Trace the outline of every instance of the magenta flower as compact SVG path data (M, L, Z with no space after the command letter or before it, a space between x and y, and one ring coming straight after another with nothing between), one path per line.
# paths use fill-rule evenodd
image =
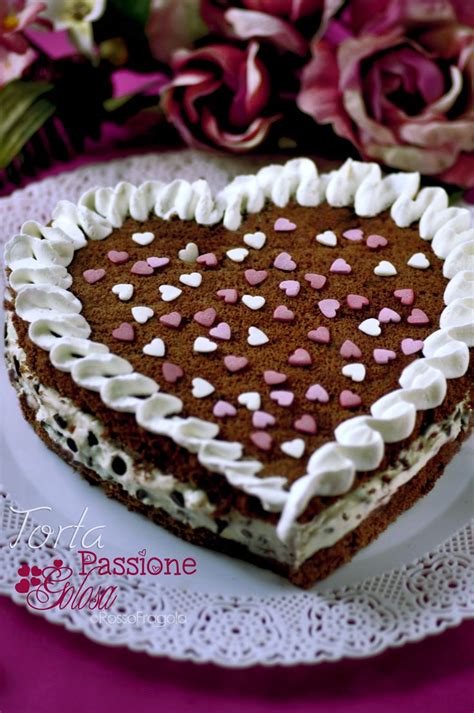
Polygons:
M235 152L245 152L258 145L266 136L271 125L278 117L268 115L268 104L270 96L270 84L267 70L258 57L258 44L252 41L246 49L220 44L211 45L192 51L181 51L175 54L173 62L174 77L162 93L163 106L169 121L174 124L186 142L195 146L220 148Z
M243 0L235 2L231 0L201 0L202 15L209 27L216 32L232 38L247 40L255 38L265 40L286 51L302 56L308 52L309 46L308 35L313 36L317 31L322 29L343 3L344 0Z
M474 11L463 0L353 0L340 18L331 21L323 39L312 44L313 57L304 70L297 105L319 123L332 125L336 133L352 142L364 158L378 160L389 166L403 170L416 170L462 186L474 186Z
M38 2L33 2L27 5L25 0L4 0L0 4L0 87L13 80L21 77L26 70L36 58L36 54L25 37L24 30L30 25L38 21L38 15L46 7L44 3Z

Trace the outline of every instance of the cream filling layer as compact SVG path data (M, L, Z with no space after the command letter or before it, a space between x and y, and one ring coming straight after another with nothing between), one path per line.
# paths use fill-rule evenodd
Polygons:
M428 428L425 433L400 452L397 463L388 469L377 473L365 483L343 497L307 523L295 522L286 544L278 538L275 526L262 520L246 517L235 510L215 518L214 509L205 492L155 468L145 469L138 466L131 455L117 444L103 438L104 428L100 420L79 410L72 400L62 396L56 391L40 384L26 366L26 356L19 344L11 318L7 321L6 344L6 357L17 376L17 390L22 393L51 440L74 457L75 461L93 470L104 480L117 483L128 493L146 504L162 509L174 519L195 528L203 527L222 537L242 544L255 554L287 563L294 569L319 550L330 547L365 520L376 508L387 503L396 491L411 479L438 453L442 446L458 437L462 429L467 427L469 419L469 408L466 400L458 404L453 414L443 421Z

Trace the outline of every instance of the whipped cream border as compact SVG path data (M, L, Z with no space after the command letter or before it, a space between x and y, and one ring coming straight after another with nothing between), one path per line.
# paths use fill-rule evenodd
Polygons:
M138 424L151 432L169 437L194 454L209 471L223 474L231 485L259 499L265 509L282 513L276 530L282 542L292 543L295 522L315 495L340 495L351 489L357 471L376 470L383 458L384 444L403 440L413 432L417 410L439 407L446 394L446 379L464 376L469 364L469 347L474 345L474 231L469 210L448 206L448 195L442 188L419 188L420 175L416 173L396 173L383 177L379 165L348 160L340 169L321 175L312 161L304 158L262 168L255 176L238 176L215 197L206 181L189 182L179 179L168 184L150 180L137 187L123 181L114 188L93 188L82 195L77 204L61 200L54 210L50 227L31 220L23 224L20 234L13 237L5 247L5 264L11 269L10 284L17 294L15 310L22 319L30 323L29 336L34 343L49 352L52 366L70 374L76 384L99 393L105 405L115 410L134 413ZM227 230L238 230L244 213L258 213L268 200L283 209L291 199L304 206L317 206L325 200L334 207L353 206L358 216L371 217L390 208L391 216L398 227L407 227L418 220L421 240L429 241L435 254L444 261L443 274L449 280L444 295L445 308L440 316L440 327L425 340L422 359L417 359L404 369L399 380L401 388L386 395L373 404L369 414L345 420L334 431L335 440L320 447L308 458L307 472L286 490L287 478L278 475L262 478L257 475L262 468L260 461L245 459L241 443L217 440L219 425L193 417L181 418L182 400L161 390L157 382L135 371L128 361L111 353L107 346L90 341L90 326L81 314L82 304L69 290L73 281L66 269L76 252L90 240L104 240L130 216L143 223L152 212L164 219L194 220L200 225L212 225L222 221Z

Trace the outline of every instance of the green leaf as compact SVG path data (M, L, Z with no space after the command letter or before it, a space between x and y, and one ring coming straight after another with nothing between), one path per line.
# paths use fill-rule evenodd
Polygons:
M5 168L17 156L28 141L55 112L55 106L51 101L43 96L52 89L52 85L41 83L15 81L10 83L0 91L0 168Z
M111 0L111 4L125 17L137 23L141 26L145 25L149 15L150 9L150 4L151 0Z

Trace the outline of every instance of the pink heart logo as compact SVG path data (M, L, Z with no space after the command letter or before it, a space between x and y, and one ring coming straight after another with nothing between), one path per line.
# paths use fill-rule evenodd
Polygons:
M325 317L330 318L335 318L337 311L340 307L339 301L334 299L327 299L319 301L318 306L321 312Z
M265 370L264 373L264 380L266 384L271 385L277 385L283 383L287 380L287 375L283 373L272 370Z
M129 259L129 254L125 251L120 251L112 250L107 253L108 259L114 264L118 265L126 263Z
M270 434L264 431L257 431L250 434L250 438L254 445L261 450L266 451L270 451L273 444L273 440Z
M233 355L229 355L224 357L224 363L227 369L231 372L236 372L241 370L245 368L248 364L248 359L245 357L241 357Z
M306 414L295 420L294 424L294 428L301 433L312 435L317 433L317 425L316 421L312 415Z
M350 308L355 310L359 310L368 305L370 300L364 296L353 294L348 294L347 297L347 303Z
M279 217L274 224L274 230L277 232L290 232L296 230L296 224L283 217Z
M395 311L390 308L383 307L379 313L378 318L379 322L384 323L388 323L392 322L397 323L401 321L400 315Z
M176 383L179 379L183 377L184 373L181 367L170 362L165 362L162 366L162 373L165 380L169 383Z
M231 288L229 289L224 289L218 290L216 294L218 298L223 299L224 302L228 304L235 304L238 299L238 293L236 289Z
M423 348L424 344L423 340L415 340L411 338L406 338L401 341L401 348L404 355L410 355L414 354L418 352Z
M63 565L64 564L62 559L57 559L53 561L53 564L55 568L60 569Z
M383 365L388 363L396 358L396 353L392 350L384 349L380 348L378 349L374 349L373 354L376 363Z
M17 571L17 574L21 577L28 577L30 574L30 568L27 564L23 564Z
M37 565L33 566L31 570L31 574L35 577L39 577L42 575L43 571L43 570L38 567L36 566Z
M214 417L220 418L233 417L237 414L236 408L232 404L224 400L220 400L215 403L213 410Z
M211 329L209 333L211 337L217 338L223 340L230 340L231 336L231 329L228 323L222 322L215 327Z
M175 311L164 315L160 316L159 321L166 326L172 328L177 328L180 326L182 319L180 313ZM203 325L206 326L208 325Z
M308 400L313 401L317 401L321 403L327 403L329 400L329 395L325 388L318 384L312 384L308 389L305 395Z
M296 267L296 262L292 258L290 254L286 252L281 252L275 259L273 264L275 268L279 269L283 271L293 271Z
M32 577L30 582L32 586L37 586L41 584L41 579L40 579L37 577Z
M415 294L413 290L409 288L404 289L399 289L394 291L393 295L403 303L401 304L411 306L413 303L415 298Z
M165 266L169 264L170 260L168 257L160 257L152 256L146 259L146 261L149 266L157 269Z
M349 390L344 390L340 393L339 400L340 404L343 408L350 409L356 408L361 405L362 401L359 395Z
M200 325L208 328L213 325L217 316L216 309L210 307L203 310L199 311L194 314L194 320Z
M367 247L375 250L379 248L386 247L388 243L387 239L379 234L374 234L367 237L366 243Z
M290 365L295 366L301 367L308 366L312 364L312 360L310 355L306 349L302 348L297 348L289 357L288 361Z
M270 392L270 398L276 402L280 406L285 407L289 407L293 403L294 397L294 393L290 391L278 390Z
M96 269L88 269L83 272L83 276L85 280L88 284L93 284L101 280L105 277L106 273L105 269L101 268Z
M145 556L147 551L146 548L145 548L138 551L138 555L142 557L144 557Z
M112 336L116 339L120 341L125 341L130 342L134 340L135 336L134 329L130 323L122 322L119 327L115 328L112 332Z
M337 258L332 264L330 268L330 272L338 274L349 274L352 270L351 266L347 263L345 259L341 258Z
M146 261L142 260L134 263L131 269L131 273L141 276L147 276L152 275L154 271L153 267L149 265Z
M247 269L244 274L247 281L250 285L254 286L262 283L268 276L268 271L264 270Z
M252 416L252 423L255 428L262 429L273 426L276 421L275 417L267 412L263 411L255 411Z
M328 344L330 341L330 332L327 327L321 326L316 329L309 332L307 336L312 341L323 344Z
M15 589L18 593L22 594L26 594L29 591L30 587L29 581L26 579L22 579L17 583L15 585Z
M359 358L363 355L360 349L353 341L349 340L345 340L340 349L340 354L344 359Z
M363 231L360 229L350 229L342 233L344 238L345 238L352 241L361 241L363 238Z
M304 277L306 281L310 282L310 287L313 289L319 290L323 288L326 283L327 279L325 276L319 274L313 273L306 273Z
M301 287L299 281L293 280L286 280L279 283L279 288L283 290L288 297L293 297L298 295Z
M278 321L289 322L293 321L295 317L295 313L283 305L279 305L273 312L273 318Z
M198 264L202 264L208 267L213 267L217 266L218 262L217 258L215 254L211 252L212 253L206 253L199 256L196 261Z

